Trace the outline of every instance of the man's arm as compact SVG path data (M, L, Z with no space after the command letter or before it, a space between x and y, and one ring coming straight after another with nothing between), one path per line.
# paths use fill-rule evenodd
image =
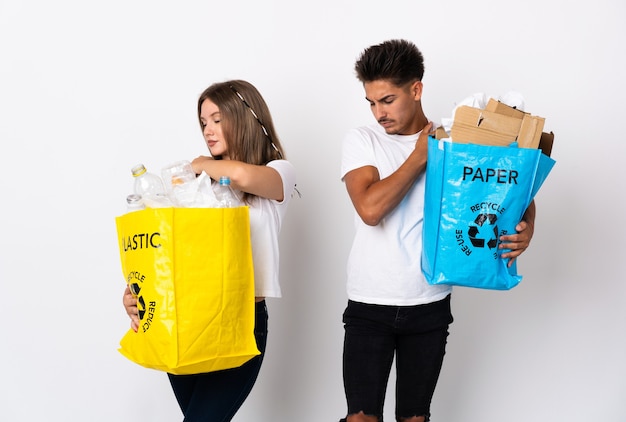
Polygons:
M380 179L379 170L372 166L366 166L352 170L344 176L346 187L352 202L358 214L365 223L372 226L376 225L401 202L416 180L425 170L427 158L428 136L432 123L429 123L422 131L416 143L415 148L404 163L393 173L384 179Z

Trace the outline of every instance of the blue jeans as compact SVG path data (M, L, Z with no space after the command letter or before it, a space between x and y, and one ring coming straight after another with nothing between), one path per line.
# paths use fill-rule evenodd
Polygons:
M175 395L184 416L184 422L226 422L231 420L249 394L258 376L265 352L268 328L268 314L265 301L256 302L255 321L255 336L258 348L261 354L253 358L240 367L221 371L190 375L178 375L168 374L169 379Z
M349 301L343 316L345 330L343 364L344 387L348 406L348 415L359 413L376 416L382 421L385 396L389 376L395 353L396 361L396 419L407 418L414 416L424 416L428 422L430 415L430 405L443 362L449 327L453 320L450 308L450 295L444 299L433 303L414 306L385 306Z

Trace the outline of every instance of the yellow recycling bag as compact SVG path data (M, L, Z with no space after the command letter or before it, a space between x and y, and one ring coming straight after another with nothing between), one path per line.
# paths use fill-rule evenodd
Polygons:
M132 212L116 218L122 270L132 291L137 295L140 324L138 331L129 330L120 342L120 352L130 360L142 366L175 374L188 374L208 372L237 367L259 354L254 335L254 278L250 238L248 206L233 208L157 208Z

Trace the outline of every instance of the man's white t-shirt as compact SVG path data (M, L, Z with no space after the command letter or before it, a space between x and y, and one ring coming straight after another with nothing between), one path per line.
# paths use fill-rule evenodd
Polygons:
M421 271L422 235L425 182L423 173L418 179L399 205L392 211L376 226L367 226L355 212L355 236L347 266L347 293L350 300L373 304L401 306L410 306L434 302L445 298L451 291L451 286L432 286L427 283ZM414 149L419 133L414 135L388 135L380 125L374 124L350 130L344 139L342 147L341 179L352 170L366 166L377 167L381 180L396 171Z

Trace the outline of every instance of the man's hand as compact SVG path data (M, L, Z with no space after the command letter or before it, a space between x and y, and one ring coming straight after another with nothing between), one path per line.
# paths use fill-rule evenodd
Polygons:
M534 233L535 205L533 201L527 210L522 221L515 226L516 234L508 235L504 235L500 237L500 244L499 249L508 249L510 250L502 255L502 259L509 259L508 267L512 266L516 258L519 256L528 248Z
M433 122L428 122L421 132L416 142L415 147L415 152L419 155L425 158L427 157L428 147L428 141L429 135L434 135L433 126Z

